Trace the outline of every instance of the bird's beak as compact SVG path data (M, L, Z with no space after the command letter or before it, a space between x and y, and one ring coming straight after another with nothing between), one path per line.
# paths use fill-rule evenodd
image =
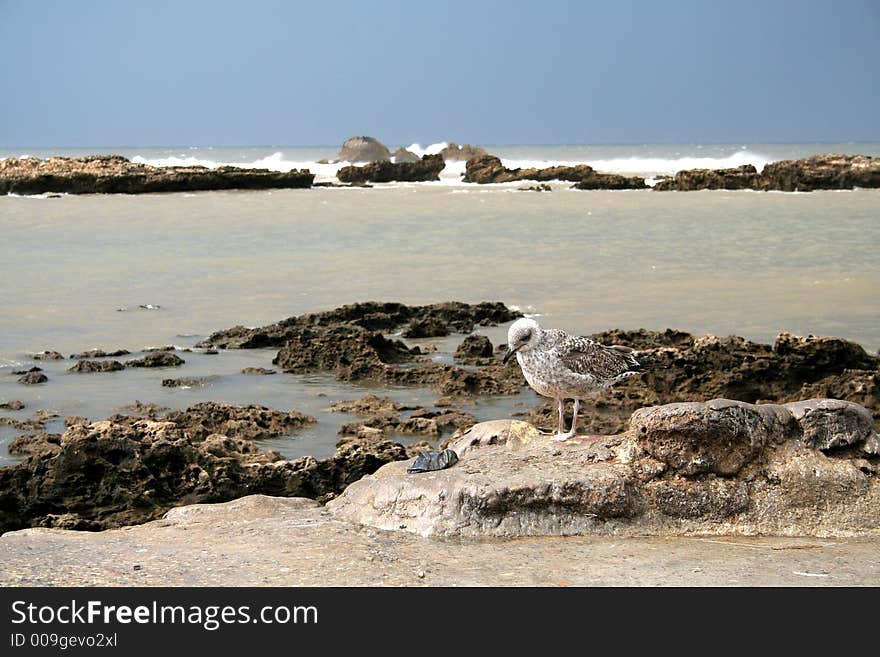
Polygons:
M516 353L517 349L514 349L509 347L507 351L502 359L502 364L506 364L511 357Z

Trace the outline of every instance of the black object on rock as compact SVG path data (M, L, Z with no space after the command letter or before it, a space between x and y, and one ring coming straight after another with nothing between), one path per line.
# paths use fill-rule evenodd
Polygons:
M412 464L407 469L407 473L414 473L441 470L448 468L456 464L459 459L455 451L447 448L441 452L432 451L428 452L423 451L419 453Z

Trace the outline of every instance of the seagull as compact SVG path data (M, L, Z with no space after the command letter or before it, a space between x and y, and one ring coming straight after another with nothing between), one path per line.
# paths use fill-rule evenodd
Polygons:
M576 436L576 427L580 401L591 394L640 373L641 366L630 348L618 345L606 346L586 337L573 336L559 329L542 329L533 318L521 318L511 325L508 332L508 349L503 358L505 365L514 353L527 382L538 394L555 399L558 406L558 432L552 437L553 441L564 441ZM569 431L564 432L564 400L572 398L574 405L572 422Z

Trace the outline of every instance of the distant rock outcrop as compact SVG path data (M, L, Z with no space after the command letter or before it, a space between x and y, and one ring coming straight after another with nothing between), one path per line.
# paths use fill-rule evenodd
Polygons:
M598 173L590 166L582 164L571 167L565 166L555 166L542 169L533 168L523 169L509 169L504 167L500 159L493 155L486 154L469 159L466 164L466 173L462 181L482 184L532 180L542 182L557 180L575 182L578 189L638 189L647 188L643 178Z
M465 144L460 146L454 142L451 142L440 151L440 155L447 161L466 161L474 158L483 156L488 154L484 148L469 144Z
M159 167L133 162L119 155L97 155L79 158L53 157L44 160L29 158L0 160L0 194L13 193L27 195L52 192L74 194L111 193L137 194L144 193L246 189L309 188L315 176L307 170L292 170L288 172L277 172L264 169L248 169L226 166L211 169L200 166L181 166Z
M388 148L378 140L372 137L366 136L356 136L348 139L344 142L337 156L337 160L341 162L366 162L389 161L391 156Z
M823 154L797 160L787 160L766 164L760 175L752 164L732 169L698 169L678 171L673 178L665 178L653 186L655 191L690 191L708 189L750 189L768 191L808 191L828 189L880 188L880 159L862 155Z
M398 181L403 182L422 182L439 180L439 174L446 165L441 155L425 155L419 160L412 162L399 162L393 163L387 160L375 161L363 166L348 166L340 168L337 173L337 178L343 183L378 183Z
M395 163L407 163L416 162L420 160L419 156L403 147L398 147L391 156L394 158Z

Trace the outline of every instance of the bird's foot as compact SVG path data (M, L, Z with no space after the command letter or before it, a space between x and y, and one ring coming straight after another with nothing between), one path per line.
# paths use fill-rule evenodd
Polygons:
M558 433L552 436L551 440L557 442L563 442L575 437L575 432L568 432L566 433Z

